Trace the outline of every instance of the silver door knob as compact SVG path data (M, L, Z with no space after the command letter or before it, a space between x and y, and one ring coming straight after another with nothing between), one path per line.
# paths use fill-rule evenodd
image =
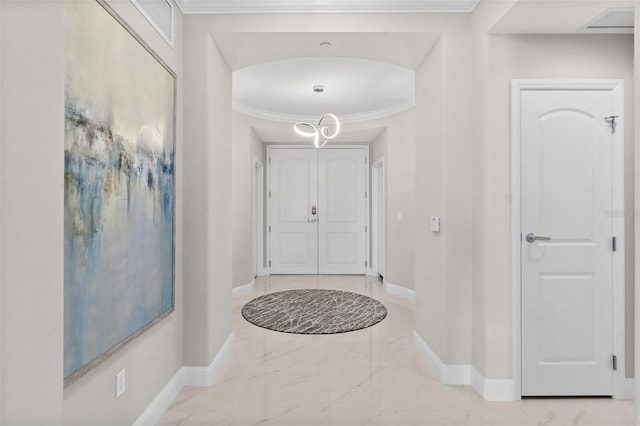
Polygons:
M525 236L526 241L530 242L530 243L541 240L546 241L551 240L551 238L549 237L541 236L537 236L532 233L530 233Z

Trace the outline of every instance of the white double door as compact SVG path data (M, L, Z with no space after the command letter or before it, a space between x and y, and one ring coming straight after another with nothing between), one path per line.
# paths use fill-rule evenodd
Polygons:
M522 328L522 396L585 395L613 395L613 295L614 257L620 253L614 252L613 210L615 144L622 144L622 126L618 125L614 134L608 116L617 113L614 92L605 90L524 90L521 95L521 174L522 196L521 202Z
M324 148L320 150L303 148L269 148L268 152L269 160L268 166L269 180L268 197L269 261L271 274L366 274L368 204L366 180L367 148Z

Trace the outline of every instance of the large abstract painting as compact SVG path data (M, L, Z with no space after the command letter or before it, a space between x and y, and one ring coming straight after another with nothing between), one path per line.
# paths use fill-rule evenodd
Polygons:
M65 135L64 181L65 189L64 232L64 376L67 385L171 312L174 307L175 75L107 5L96 1L65 1L66 32Z

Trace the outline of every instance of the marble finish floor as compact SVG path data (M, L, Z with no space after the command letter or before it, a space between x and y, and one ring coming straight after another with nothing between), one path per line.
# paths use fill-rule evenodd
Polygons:
M434 377L413 346L414 312L412 304L385 292L380 281L372 277L352 276L274 276L259 278L254 292L233 300L234 346L213 386L204 388L184 388L157 425L337 425L341 426L362 425L510 425L633 425L633 402L607 399L538 399L509 402L486 402L469 386L442 385ZM348 333L329 335L298 335L281 333L260 328L249 323L241 316L241 307L250 300L261 295L294 288L330 288L361 293L379 300L387 306L388 314L385 320L369 328Z

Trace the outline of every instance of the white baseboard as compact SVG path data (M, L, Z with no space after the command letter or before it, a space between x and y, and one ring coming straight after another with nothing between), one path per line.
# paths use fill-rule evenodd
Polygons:
M184 386L211 386L219 374L220 366L228 356L233 343L233 333L231 333L211 363L208 367L189 367L183 366L170 380L138 418L133 425L138 426L154 425L158 422L164 413L178 395Z
M235 298L240 297L246 295L250 293L254 290L256 285L255 280L254 278L250 283L237 287L232 288L232 297Z
M513 379L488 379L481 375L476 369L469 365L448 365L442 362L437 355L415 330L413 336L414 345L417 351L423 358L438 380L444 384L456 384L469 385L487 401L510 401L520 399L520 396L515 392Z
M401 286L396 285L388 282L383 278L383 288L389 293L414 303L415 301L415 293L414 291Z
M626 378L622 384L622 386L619 392L614 393L614 398L620 400L635 400L635 382L634 378Z
M444 384L470 384L470 366L466 365L447 365L442 362L437 355L415 330L413 333L413 338L414 344L418 352L423 358L438 380Z
M514 382L512 379L487 379L476 370L473 366L471 369L470 383L474 390L483 397L486 401L511 401L521 399L521 396L516 392Z
M139 417L133 425L138 426L155 425L160 419L164 413L178 395L184 386L184 375L183 368L180 368Z
M204 367L194 366L187 366L183 367L184 373L184 382L185 386L202 387L210 386L213 384L219 373L220 367L228 356L233 345L233 333L231 333L222 346L209 366Z

